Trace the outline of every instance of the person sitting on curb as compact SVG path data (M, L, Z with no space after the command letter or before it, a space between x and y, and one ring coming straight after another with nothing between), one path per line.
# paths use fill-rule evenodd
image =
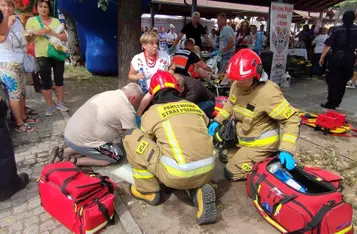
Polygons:
M190 76L194 78L210 78L212 70L209 66L204 63L195 53L195 44L194 40L189 38L190 39L185 40L184 45L184 49L180 50L177 51L173 57L172 63L176 66L174 72L186 76Z
M124 154L122 148L118 145L113 143L116 138L126 130L137 127L135 119L135 111L138 107L143 97L143 93L139 85L134 83L130 83L121 89L111 91L107 91L96 95L90 99L77 110L67 123L64 134L65 142L68 147L61 151L58 146L53 149L49 164L60 160L71 161L79 166L106 166L113 163L117 163Z
M282 164L289 170L295 168L295 161L293 157L299 132L299 118L296 111L285 98L280 90L279 86L269 80L267 75L263 70L261 58L256 53L249 49L242 49L231 58L228 64L227 77L234 81L231 88L228 100L208 129L210 135L215 136L217 128L233 116L236 121L236 132L238 140L238 148L229 149L227 154L220 154L220 160L226 164L224 171L225 177L230 181L235 181L244 180L246 175L251 172L255 162L259 161L271 156L277 151ZM282 127L283 133L280 137L280 130Z
M205 113L207 117L211 117L215 107L215 97L212 92L209 91L200 80L192 79L193 78L175 73L174 76L177 80L179 85L179 89L181 97L186 100L194 103L199 106L201 110Z
M209 121L207 117L199 107L193 103L182 99L179 95L177 80L169 72L159 71L151 78L150 88L150 92L154 98L152 103L154 103L142 117L141 129L132 129L126 132L123 141L128 160L133 172L134 184L130 186L130 192L133 197L144 201L153 206L159 205L161 201L160 196L160 182L170 188L182 190L186 190L193 202L198 208L196 216L198 224L203 224L212 223L216 221L217 216L215 191L212 186L208 184L214 169L215 161L212 139L207 132L207 125Z

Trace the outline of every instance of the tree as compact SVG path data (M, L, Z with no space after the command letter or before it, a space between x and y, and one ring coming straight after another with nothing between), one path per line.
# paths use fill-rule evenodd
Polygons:
M119 0L118 3L118 32L117 36L118 44L118 61L119 87L123 87L124 85L128 83L128 73L130 66L130 62L133 56L134 55L140 52L140 44L138 41L140 37L140 33L142 8L142 0Z
M84 65L84 61L81 57L79 42L78 36L77 33L77 28L74 20L71 19L69 15L66 11L63 11L66 20L66 24L68 35L68 50L70 54L70 60L72 65L75 66L79 66Z

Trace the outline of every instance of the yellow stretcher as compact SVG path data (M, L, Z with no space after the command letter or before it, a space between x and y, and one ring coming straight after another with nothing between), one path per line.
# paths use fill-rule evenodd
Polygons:
M312 127L316 129L317 128L316 124L316 120L318 115L316 114L311 113L302 111L298 111L298 114L301 119L301 124L303 124ZM329 131L329 133L336 134L344 134L351 130L354 130L350 124L346 122L345 123L342 127L338 127L334 129L328 129ZM322 129L320 130L324 130L326 129Z

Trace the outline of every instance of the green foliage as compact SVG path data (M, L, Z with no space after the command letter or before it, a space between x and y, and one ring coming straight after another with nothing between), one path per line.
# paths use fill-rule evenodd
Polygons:
M98 0L98 5L97 3L98 8L100 8L104 11L106 11L108 7L109 3L110 0ZM77 0L83 3L83 1L86 1L84 0ZM90 1L92 0L87 0Z
M355 9L357 6L357 0L347 0L345 1L344 1L334 6L334 9L348 9L346 8L353 10L351 9Z
M104 11L106 11L109 4L109 0L98 0L98 8L100 8Z

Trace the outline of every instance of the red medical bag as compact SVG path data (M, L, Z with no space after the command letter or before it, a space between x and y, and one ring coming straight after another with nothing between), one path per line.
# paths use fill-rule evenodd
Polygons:
M109 178L98 174L88 174L83 171L70 162L62 162L60 163L47 165L43 168L42 173L38 181L39 192L43 208L52 216L70 230L76 234L95 233L104 227L108 224L112 224L114 220L114 205L115 197L114 193L116 186Z
M343 201L343 196L339 190L339 183L343 178L330 172L317 168L303 168L297 167L289 172L295 181L307 189L306 193L301 192L283 182L267 170L267 166L279 160L275 157L271 157L258 163L254 166L251 174L247 176L246 188L248 194L253 200L256 208L266 221L282 233L307 234L332 234L336 233L353 234L352 214L353 210L351 205Z

